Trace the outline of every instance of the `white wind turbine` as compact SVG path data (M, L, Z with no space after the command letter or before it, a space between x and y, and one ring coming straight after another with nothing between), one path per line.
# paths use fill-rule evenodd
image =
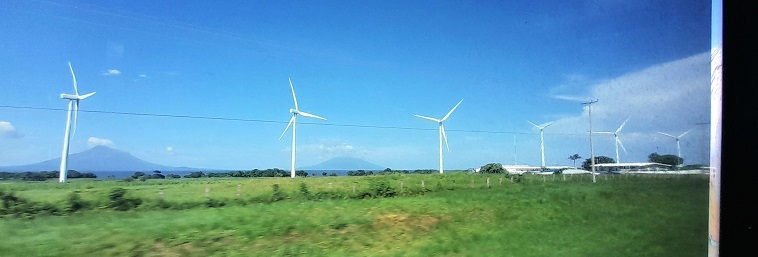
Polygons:
M59 96L63 99L68 99L69 101L67 113L67 120L66 124L60 168L59 175L59 182L62 183L66 182L67 176L67 166L69 147L69 141L73 134L75 134L78 114L79 101L87 98L95 94L95 92L90 93L83 95L79 95L77 85L76 78L72 67L70 62L68 63L70 70L73 79L74 95L64 93ZM73 133L70 133L71 123L72 108L73 106L74 124Z
M429 117L414 114L414 116L425 119L437 122L439 125L439 170L442 175L443 171L443 157L442 142L444 137L445 144L449 152L449 147L446 136L444 128L443 122L448 119L453 112L463 100L462 98L442 119L437 119Z
M534 126L539 129L540 133L541 147L541 168L545 168L544 146L544 139L543 132L545 128L553 124L553 122L550 122L545 124L541 126L535 124L529 121L528 122Z
M297 115L301 115L307 117L320 119L325 120L327 119L316 115L304 112L299 110L295 94L294 88L292 84L291 79L288 77L292 92L294 103L294 109L289 110L292 115L287 126L283 132L279 139L281 139L291 125L293 130L292 133L291 168L291 178L295 178L295 166L296 136L296 119Z
M678 154L677 156L680 160L681 158L680 139L682 137L692 130L693 129L689 129L678 136L675 136L668 134L660 132L658 132L658 133L675 139L677 146L677 152Z
M626 149L625 148L618 137L618 135L621 130L628 120L628 117L620 126L615 132L601 131L597 132L593 132L593 133L600 134L610 134L614 136L615 143L616 163L620 163L619 151L618 150L619 145L620 145L625 153L627 153Z

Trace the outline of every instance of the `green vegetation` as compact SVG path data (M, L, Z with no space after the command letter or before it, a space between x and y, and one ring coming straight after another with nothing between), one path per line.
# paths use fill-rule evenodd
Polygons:
M37 181L46 181L44 180L59 178L59 171L42 171L40 172L0 172L0 180L14 180ZM67 173L67 178L73 179L74 178L95 178L97 177L94 173L86 172L82 173L75 170L69 170Z
M695 175L642 176L624 175L601 175L594 184L589 175L522 176L513 184L507 174L475 174L452 172L448 174L412 174L394 173L354 177L310 176L306 178L202 178L194 179L108 180L81 179L62 184L53 181L39 182L24 181L0 182L0 228L4 239L0 241L0 252L4 256L374 256L706 256L708 177Z
M605 156L596 156L594 157L595 161L595 164L611 163L615 163L615 159ZM591 170L592 162L592 158L587 158L582 164L582 168L585 170Z
M570 156L567 158L573 161L573 166L576 167L576 160L583 158L578 154L574 154Z
M479 172L483 174L506 174L507 172L502 166L502 164L498 163L490 163L481 167Z
M674 166L675 166L679 165L683 163L683 158L677 157L679 156L669 154L665 155L660 155L656 152L652 153L648 156L648 161L658 163Z

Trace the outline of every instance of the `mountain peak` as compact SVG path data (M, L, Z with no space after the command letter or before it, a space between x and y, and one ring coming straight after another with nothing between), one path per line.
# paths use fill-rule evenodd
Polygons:
M193 168L166 166L145 161L138 158L127 152L106 146L99 145L78 153L70 154L68 160L68 169L84 172L111 171L129 171L133 172L140 171L151 171L155 170L168 171L177 171L196 170ZM14 166L0 167L0 171L47 171L58 170L62 158L57 158L33 164Z
M344 157L336 157L325 161L315 165L297 168L303 170L381 170L386 168L358 158L350 157L342 156Z

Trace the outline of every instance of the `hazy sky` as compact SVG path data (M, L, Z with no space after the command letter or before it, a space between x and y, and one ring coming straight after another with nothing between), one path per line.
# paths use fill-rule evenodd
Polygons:
M450 151L444 150L445 169L467 169L493 162L540 165L540 132L529 123L555 123L544 130L546 164L572 165L568 155L590 156L588 109L580 103L598 99L592 107L592 131L614 131L629 117L619 136L627 152L620 150L621 162L645 162L649 153L677 154L676 141L657 132L677 135L690 130L680 141L685 164L708 164L709 151L710 95L711 1L206 1L9 1L0 2L0 124L0 166L27 164L60 157L65 127L67 102L59 94L74 92L67 62L72 62L80 94L98 92L81 102L77 129L71 141L71 154L99 145L109 145L148 161L166 165L224 169L289 168L291 132L278 140L288 121L293 103L288 81L291 76L301 110L325 117L327 121L298 117L297 138L297 167L312 165L336 156L355 156L392 169L438 169L438 125L412 114L441 118L462 98L463 102L445 123ZM594 135L595 154L616 158L612 135Z

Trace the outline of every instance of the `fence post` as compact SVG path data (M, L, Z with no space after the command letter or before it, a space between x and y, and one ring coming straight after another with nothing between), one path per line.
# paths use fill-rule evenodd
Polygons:
M502 185L503 179L501 176L499 179L499 185Z
M205 192L205 197L208 198L209 196L209 187L206 187Z
M486 182L487 188L490 188L490 178L488 177Z
M471 188L474 188L475 187L475 183L473 179L471 181Z
M236 198L239 198L241 194L241 184L238 184L237 190L236 193Z
M424 189L425 187L425 183L422 179L421 184L421 185Z
M162 187L159 192L159 195L160 199L164 199L164 192Z

